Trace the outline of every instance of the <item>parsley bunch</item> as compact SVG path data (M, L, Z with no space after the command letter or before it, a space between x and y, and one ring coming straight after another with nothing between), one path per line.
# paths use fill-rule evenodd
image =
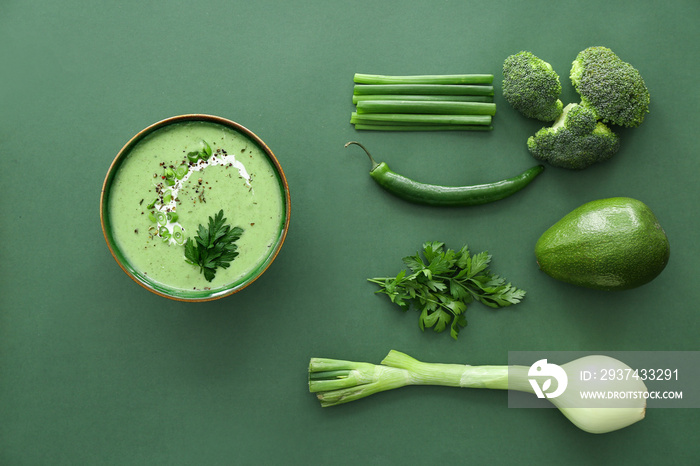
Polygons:
M198 230L198 235L193 239L189 237L185 245L185 254L186 262L200 267L200 273L204 274L205 279L210 282L214 279L217 267L227 268L238 255L236 242L244 231L239 227L230 228L230 225L226 225L223 210L220 210L213 218L209 216L208 229L200 224Z
M412 305L421 310L419 321L420 329L432 328L437 332L442 332L449 325L452 338L457 339L460 328L464 327L468 324L464 314L469 304L475 300L492 308L499 308L519 303L525 295L525 291L515 288L503 278L490 272L488 268L492 257L487 252L471 255L467 246L462 247L459 251L444 248L444 242L429 242L423 244L422 258L420 252L412 256L403 257L403 261L410 271L403 270L394 277L371 278L367 281L380 285L381 289L375 292L387 294L389 299L405 311Z

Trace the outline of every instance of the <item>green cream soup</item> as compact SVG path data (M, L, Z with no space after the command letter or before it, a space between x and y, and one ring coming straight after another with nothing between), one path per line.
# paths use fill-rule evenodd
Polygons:
M134 146L117 171L111 186L108 208L114 241L130 265L149 281L182 291L226 289L257 273L273 254L282 235L286 216L284 188L274 165L261 148L246 136L226 126L206 121L188 121L168 125L152 132ZM228 268L218 267L212 280L208 281L200 268L186 261L185 244L197 235L200 224L207 228L210 217L214 218L221 209L230 228L239 227L244 231L236 242L238 255L229 264Z

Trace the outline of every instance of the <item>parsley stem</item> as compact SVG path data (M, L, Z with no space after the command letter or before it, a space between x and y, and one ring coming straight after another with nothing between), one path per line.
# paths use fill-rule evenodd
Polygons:
M372 283L383 285L386 281L391 279L393 278L387 277L376 277L378 278L373 278L366 280Z

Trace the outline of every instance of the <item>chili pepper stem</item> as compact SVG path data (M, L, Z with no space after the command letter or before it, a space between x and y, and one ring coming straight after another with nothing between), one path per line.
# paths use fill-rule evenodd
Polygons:
M374 170L379 164L373 158L369 152L361 143L355 141L351 141L347 143L346 143L344 147L348 148L347 147L352 144L356 145L363 149L364 152L366 153L370 160L372 164L372 170Z

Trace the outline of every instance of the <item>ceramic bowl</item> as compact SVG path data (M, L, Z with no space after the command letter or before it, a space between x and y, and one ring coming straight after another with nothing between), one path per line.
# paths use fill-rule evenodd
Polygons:
M275 259L285 240L289 224L290 206L289 187L282 168L272 151L262 140L246 127L227 119L215 116L202 114L189 114L168 118L147 127L131 138L117 154L108 171L102 188L100 214L103 233L109 250L119 266L133 280L144 288L160 296L175 300L195 302L219 299L236 293L247 287L263 274ZM113 215L110 211L110 202L114 180L124 162L136 147L153 133L173 125L188 122L206 122L226 127L242 136L260 149L269 162L279 187L277 202L282 201L282 213L276 236L266 250L261 252L261 257L257 263L241 276L230 283L210 288L204 287L185 289L171 286L161 281L156 281L137 268L123 251L115 231Z

